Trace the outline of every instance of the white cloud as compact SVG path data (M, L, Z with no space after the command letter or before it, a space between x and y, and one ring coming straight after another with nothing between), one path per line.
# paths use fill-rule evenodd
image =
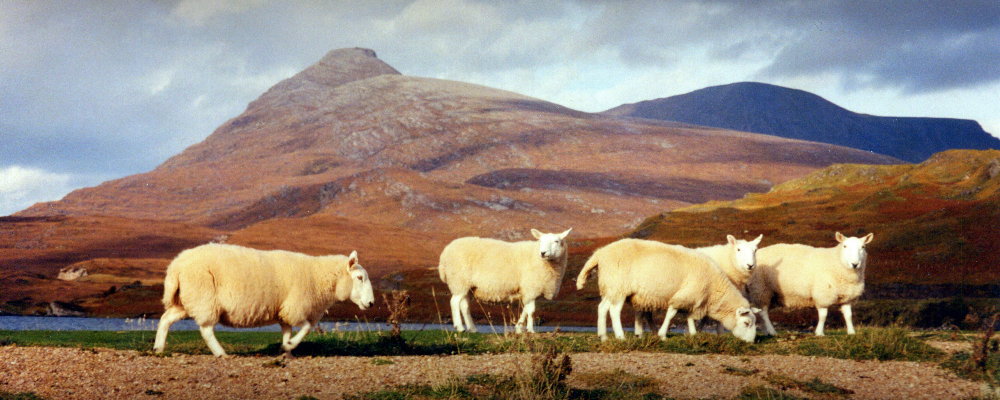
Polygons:
M181 0L172 11L173 15L186 21L196 26L201 26L214 17L221 15L232 14L236 14L263 5L267 0Z
M52 173L41 169L15 165L7 167L0 168L0 215L8 215L29 207L37 202L58 200L67 194L72 190L71 181L71 176L67 174Z

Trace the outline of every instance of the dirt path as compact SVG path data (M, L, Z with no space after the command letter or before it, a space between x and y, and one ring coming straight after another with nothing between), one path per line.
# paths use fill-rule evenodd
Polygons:
M148 356L132 351L6 346L0 348L0 392L32 392L50 399L234 399L294 399L304 395L323 399L335 399L347 394L371 391L407 383L443 383L450 377L484 373L510 374L530 363L531 354L381 357L392 361L378 366L371 357L310 357L293 359L278 367L270 357L237 357L218 359L208 356L177 355L169 357ZM569 377L569 385L578 386L582 383L573 375L620 370L653 378L658 382L660 393L677 398L735 397L743 387L764 384L764 377L771 372L799 380L808 380L817 377L823 381L854 392L850 399L938 399L965 398L982 395L982 384L961 379L930 363L856 361L798 356L762 356L690 355L655 353L579 353L572 355L574 372ZM759 371L749 376L739 376L724 372L727 367ZM807 394L791 391L800 397Z

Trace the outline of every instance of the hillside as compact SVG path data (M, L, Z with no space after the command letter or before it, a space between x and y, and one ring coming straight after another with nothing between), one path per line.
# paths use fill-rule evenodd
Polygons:
M782 242L797 242L826 247L834 245L833 232L840 231L851 236L873 231L875 239L869 247L870 256L866 282L876 289L887 284L938 285L1000 285L1000 232L996 228L1000 223L1000 151L953 150L937 154L920 164L884 166L842 164L829 167L776 186L768 193L750 194L739 200L710 202L661 214L645 221L629 235L691 245L707 244L730 233L742 236L765 234L762 246Z
M59 201L38 204L0 222L0 266L15 273L0 275L0 286L20 285L18 291L0 291L0 302L17 302L20 311L54 300L74 301L93 311L126 295L119 293L100 298L111 287L161 274L171 257L184 248L214 240L263 248L279 248L316 254L343 253L358 249L363 263L378 279L398 271L433 267L440 249L455 236L477 235L509 239L527 239L530 227L557 232L573 226L577 238L615 235L629 229L653 213L715 199L735 199L835 163L894 164L899 160L844 147L660 121L628 119L580 112L515 93L461 82L405 76L366 49L332 50L316 64L274 86L206 138L150 171L75 191ZM87 284L59 281L53 278L62 267L89 260ZM120 302L145 305L158 312L155 288L144 286L143 299ZM18 246L24 240L34 240L31 250ZM157 238L152 242L132 241L130 237Z
M681 95L623 105L604 112L608 115L627 116L688 123L840 145L892 156L910 162L921 162L934 153L950 149L1000 149L1000 140L985 132L976 121L939 118L882 117L851 112L812 93L762 83L743 82L705 88Z

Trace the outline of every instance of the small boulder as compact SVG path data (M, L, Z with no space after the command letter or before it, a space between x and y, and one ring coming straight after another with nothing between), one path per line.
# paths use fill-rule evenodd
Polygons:
M70 281L74 281L88 275L88 271L82 267L78 267L71 266L60 269L57 279L61 280Z

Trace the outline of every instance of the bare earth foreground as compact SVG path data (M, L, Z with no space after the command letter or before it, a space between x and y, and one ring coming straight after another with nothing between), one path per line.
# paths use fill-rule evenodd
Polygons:
M378 390L406 383L443 383L452 377L483 373L512 374L531 362L529 354L380 357L393 362L376 364L371 357L310 357L287 360L284 366L276 365L270 357L236 357L219 359L209 356L176 355L168 357L154 357L131 351L6 346L0 348L0 390L8 392L31 392L52 399L179 398L215 399L293 399L303 396L336 399L344 395ZM656 379L661 394L678 398L735 397L744 386L765 384L759 376L774 373L800 380L820 379L825 382L854 391L852 399L940 399L965 398L982 395L982 384L961 379L930 363L856 361L816 357L767 355L763 356L691 355L656 353L577 353L571 355L574 370L568 379L571 386L582 386L573 375L621 370ZM726 367L759 369L760 373L747 377L724 373Z

